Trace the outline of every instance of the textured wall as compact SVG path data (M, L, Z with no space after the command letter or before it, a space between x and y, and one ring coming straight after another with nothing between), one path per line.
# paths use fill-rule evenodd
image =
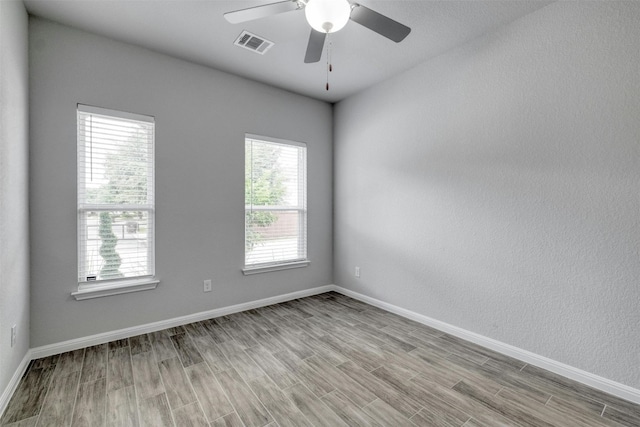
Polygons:
M30 22L31 100L31 144L32 347L171 318L332 283L332 171L331 106L326 104L190 63L41 20L32 18ZM69 294L76 289L76 103L80 103L156 116L156 272L161 282L156 290L76 302ZM309 267L244 277L241 272L244 260L244 132L306 142L308 149ZM213 293L202 293L202 280L213 279Z
M339 104L335 112L335 216L334 271L336 284L625 384L640 388L640 264L639 260L640 168L640 2L557 2ZM362 267L360 280L353 277L355 265Z
M0 394L4 391L27 351L29 347L29 279L28 172L28 16L21 1L0 1ZM17 343L11 348L11 327L14 323L17 327Z

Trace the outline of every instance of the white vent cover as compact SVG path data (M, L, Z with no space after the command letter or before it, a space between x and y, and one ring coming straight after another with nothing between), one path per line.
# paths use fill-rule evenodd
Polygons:
M259 54L264 55L274 44L274 43L265 39L264 38L251 33L245 30L243 30L239 37L235 40L234 44Z

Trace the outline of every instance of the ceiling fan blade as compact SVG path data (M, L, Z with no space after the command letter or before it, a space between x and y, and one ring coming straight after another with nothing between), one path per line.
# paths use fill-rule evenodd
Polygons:
M287 0L285 1L277 2L259 6L225 13L224 16L228 22L235 24L250 21L283 13L300 9L300 6L298 2L294 0Z
M397 43L402 41L411 32L410 28L392 19L359 4L354 4L351 13L350 19L355 22Z
M304 62L307 63L315 63L321 60L324 45L326 37L326 33L322 33L311 29L311 31L308 44Z

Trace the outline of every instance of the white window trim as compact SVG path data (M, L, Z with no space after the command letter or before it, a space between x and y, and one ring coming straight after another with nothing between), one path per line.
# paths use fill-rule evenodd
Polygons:
M308 225L307 221L308 211L308 207L299 206L295 207L263 206L251 208L254 210L286 210L284 211L296 210L300 214L304 214L305 221L304 228L307 235L305 244L307 246L306 251L306 259L292 260L271 264L243 265L242 272L244 276L306 267L311 263L308 252ZM307 148L307 144L302 142L271 137L256 134L246 133L245 140L250 139L285 145L301 147ZM305 175L308 175L308 157L305 166ZM308 177L306 182L305 194L308 190ZM245 214L247 211L247 206L245 206Z
M246 267L242 269L243 275L251 275L270 272L284 270L307 267L311 262L307 259L308 260L303 260L291 262L277 264L267 265L262 265L254 267Z
M152 275L121 279L107 280L96 282L78 279L78 289L70 294L78 301L83 300L128 293L155 289L160 282L155 276L155 203L151 205L105 205L84 203L77 206L78 224L80 224L82 213L91 210L104 210L109 211L115 208L140 210L152 213L151 225L153 240L153 246L150 251L149 255ZM115 117L127 120L133 120L155 124L155 117L86 105L77 103L77 111ZM87 243L78 232L78 252L83 251L82 246ZM155 171L153 167L149 172L152 181L155 188ZM155 168L155 145L153 152L154 158L153 163ZM154 200L155 202L155 189L153 187Z
M129 280L103 281L107 283L101 283L94 285L86 285L85 282L79 285L77 291L70 293L77 301L115 295L141 291L152 290L156 288L160 281L160 280L153 277L148 277L146 278L137 278Z

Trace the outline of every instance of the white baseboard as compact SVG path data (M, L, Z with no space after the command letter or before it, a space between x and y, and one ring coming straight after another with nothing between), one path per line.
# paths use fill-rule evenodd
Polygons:
M0 397L0 417L2 417L8 405L11 398L16 390L21 379L26 371L28 367L30 362L33 358L31 354L31 350L28 350L11 379L7 386Z
M484 336L420 314L341 287L335 286L333 290L342 294L404 317L426 325L514 358L535 366L542 368L610 394L632 402L640 404L640 390L593 374L548 358Z
M133 327L117 330L33 348L30 351L31 358L35 359L57 354L99 344L152 332L217 317L288 301L331 291L336 289L336 285L327 285L313 288L244 303L183 316Z

